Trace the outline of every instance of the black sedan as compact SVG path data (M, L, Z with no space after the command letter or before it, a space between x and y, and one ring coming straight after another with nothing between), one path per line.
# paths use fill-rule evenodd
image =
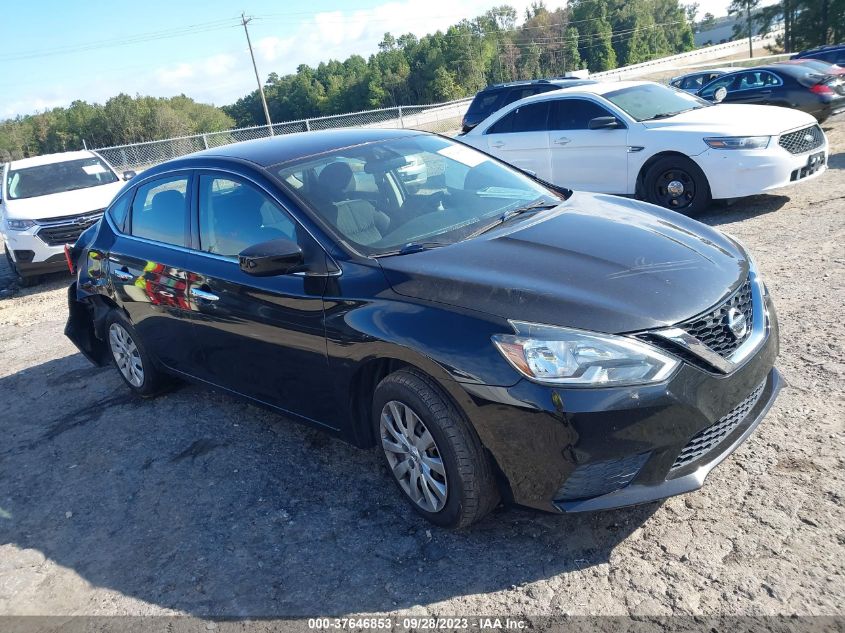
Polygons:
M773 64L741 70L724 75L710 82L696 94L700 97L713 102L734 103L742 103L788 107L798 109L813 115L821 123L831 116L845 111L845 80L839 75L825 74L811 67L795 64Z
M79 278L69 289L68 337L96 364L114 363L131 390L152 397L175 377L208 384L336 434L362 448L378 446L398 487L417 511L440 526L467 526L487 514L501 498L538 509L567 512L632 505L698 489L709 472L751 434L775 399L781 382L774 366L779 344L774 308L751 257L734 239L681 215L637 201L554 188L473 149L435 135L408 131L347 130L306 133L221 147L159 165L126 184L99 224L86 231L67 255ZM402 181L401 167L422 161L426 167L426 183L409 191Z

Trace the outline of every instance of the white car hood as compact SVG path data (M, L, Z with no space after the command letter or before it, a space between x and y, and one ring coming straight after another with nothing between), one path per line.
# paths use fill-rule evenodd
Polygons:
M670 118L643 122L644 126L650 129L665 129L673 131L705 132L716 134L738 136L775 136L794 129L813 125L817 122L810 114L796 110L774 106L742 104L719 104L714 106L689 111Z
M36 220L76 215L103 209L107 206L125 183L121 179L116 182L98 186L30 198L16 199L7 199L3 201L7 218L24 219Z

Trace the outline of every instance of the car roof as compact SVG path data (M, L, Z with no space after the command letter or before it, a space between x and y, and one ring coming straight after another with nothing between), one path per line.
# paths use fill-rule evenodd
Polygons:
M249 161L264 167L270 166L323 153L374 142L424 134L425 132L407 129L359 128L341 128L337 129L294 133L235 143L201 151L187 156L182 159L223 158L231 158Z
M592 81L586 77L557 77L548 79L521 80L489 85L480 92L494 91L514 87L549 84L565 86L570 83L576 81Z
M845 48L845 43L840 43L838 44L820 46L815 48L804 50L796 54L799 57L807 56L814 53L825 52Z
M10 169L19 169L44 165L95 157L97 156L94 152L86 150L73 151L41 155L33 157L10 161L9 166Z
M614 81L596 82L577 86L563 87L559 90L557 90L527 97L515 103L521 103L535 101L540 101L562 95L585 94L603 95L623 88L647 85L662 85L652 81Z
M799 64L790 64L790 65L775 63L776 64L763 65L737 69L737 72L754 71L765 71L778 73L791 76L789 77L798 77L810 74L817 74L810 70L805 66L803 67Z
M670 82L682 79L691 76L715 72L719 72L725 74L732 72L737 68L733 67L717 67L715 68L708 68L693 70L683 74L675 76L670 78Z

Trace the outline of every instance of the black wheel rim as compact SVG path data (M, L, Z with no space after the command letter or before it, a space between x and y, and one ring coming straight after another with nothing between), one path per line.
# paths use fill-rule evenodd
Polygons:
M696 193L695 179L686 171L678 168L672 168L661 173L655 182L654 193L658 204L667 208L678 210L687 208L693 203Z

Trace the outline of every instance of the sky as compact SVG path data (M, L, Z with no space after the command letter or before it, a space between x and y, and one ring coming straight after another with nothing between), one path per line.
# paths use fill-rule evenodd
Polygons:
M240 18L241 11L252 17L249 29L262 81L272 72L283 74L293 72L300 63L316 66L321 60L344 59L354 53L367 57L375 51L384 33L425 35L505 3L515 7L521 17L532 0L242 0L241 6L229 0L146 0L138 4L107 1L30 0L6 5L0 30L3 46L0 55L0 119L66 105L77 99L101 103L120 92L158 96L185 94L201 102L225 106L257 87ZM699 0L699 17L706 12L724 16L729 0ZM565 5L565 1L545 0L549 9Z

